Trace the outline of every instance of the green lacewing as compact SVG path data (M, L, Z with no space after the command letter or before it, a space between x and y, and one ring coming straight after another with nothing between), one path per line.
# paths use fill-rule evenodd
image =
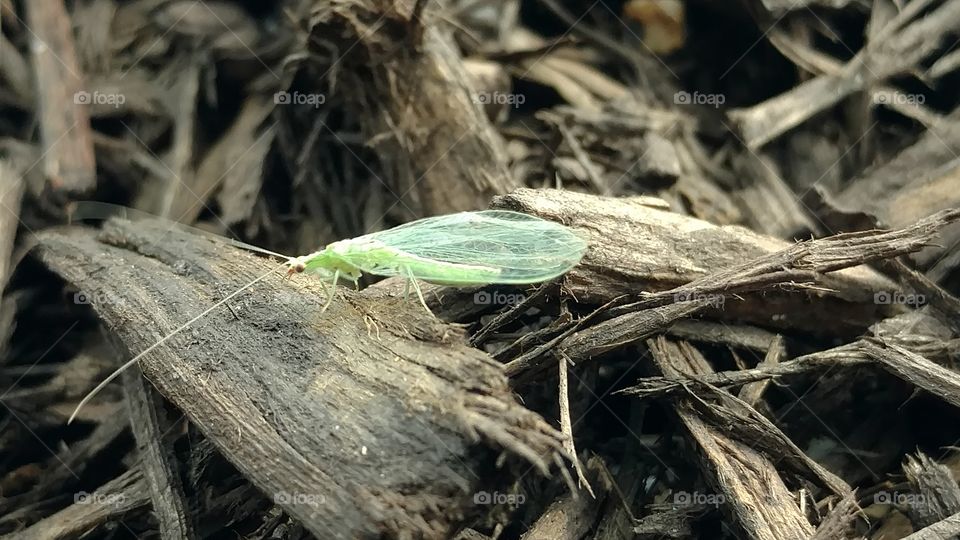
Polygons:
M285 257L288 276L297 273L313 274L333 287L321 312L330 307L338 280L355 282L365 273L381 276L400 276L408 279L408 284L413 286L423 307L429 311L416 280L452 286L471 286L491 284L526 284L539 283L563 275L579 263L587 248L587 242L566 226L522 213L502 209L459 213L421 219L390 229L332 243L321 250L299 257ZM275 268L243 286L194 317L134 357L110 375L82 399L68 421L72 422L78 412L90 399L124 370L136 363L139 359L207 314L274 272ZM257 247L253 250L273 254Z
M499 210L464 212L422 219L387 230L332 243L322 250L289 260L289 274L303 272L318 274L323 280L335 283L340 278L355 282L364 273L382 276L398 276L409 278L419 292L416 279L438 284L457 286L493 284L526 284L543 282L564 274L579 262L587 247L586 242L565 226L522 213Z

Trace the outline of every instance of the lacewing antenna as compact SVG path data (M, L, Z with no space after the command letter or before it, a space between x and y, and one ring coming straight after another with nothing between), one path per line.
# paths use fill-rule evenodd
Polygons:
M142 357L191 326L194 323L252 286L288 264L285 262L280 265L273 267L267 272L247 283L200 313L174 330L146 349L142 351L117 369L102 381L81 400L67 421L68 426L74 420L81 409L98 393L124 371L138 362Z

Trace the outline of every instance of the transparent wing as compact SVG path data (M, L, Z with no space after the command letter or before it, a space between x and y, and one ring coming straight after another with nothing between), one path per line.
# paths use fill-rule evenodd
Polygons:
M422 219L384 231L367 235L360 238L376 240L412 256L408 259L400 256L397 267L366 267L361 260L357 264L363 271L379 275L405 275L409 271L415 278L447 284L475 284L496 283L517 284L542 282L564 274L579 262L588 244L570 229L560 224L518 212L494 210L476 212L465 212Z

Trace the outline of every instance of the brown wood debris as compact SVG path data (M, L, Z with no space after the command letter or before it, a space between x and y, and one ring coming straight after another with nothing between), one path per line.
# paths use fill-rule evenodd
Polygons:
M960 539L960 0L751 0L719 3L696 0L276 0L0 0L0 429L0 540L141 539L661 540ZM567 227L589 246L567 273L542 282L509 285L490 279L459 287L372 274L332 289L322 273L284 274L290 258L430 216L488 209L526 213ZM499 243L470 243L422 258L478 256L465 262L509 266ZM370 271L390 274L406 246L388 245ZM523 242L527 259L539 264L539 238L518 234L499 242ZM129 367L87 400L90 392L128 361Z

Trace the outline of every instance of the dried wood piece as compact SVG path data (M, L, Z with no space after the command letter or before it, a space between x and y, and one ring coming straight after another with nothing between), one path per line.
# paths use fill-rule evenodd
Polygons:
M702 509L696 506L684 506L662 505L666 508L651 506L652 513L639 519L633 530L642 540L659 540L665 538L680 540L695 537L692 525L696 519L696 515L702 512Z
M832 194L819 190L827 206L820 211L822 220L836 230L866 229L878 226L889 227L902 227L936 211L960 207L960 190L956 189L960 179L960 108L928 130L913 144L885 163L852 180L842 192ZM922 265L937 260L942 255L937 249L929 249L916 256ZM960 240L960 228L954 227L946 232L943 243L950 245Z
M738 397L753 407L760 401L771 381L768 380L745 384L739 392ZM776 336L766 353L765 357L759 366L769 366L778 364L785 353L781 336Z
M607 193L607 183L601 179L601 172L595 164L591 160L589 156L575 136L571 131L569 127L559 124L558 128L565 142L572 152L577 161L586 173L587 177L596 189L602 193Z
M877 339L882 343L921 352L928 357L946 361L960 352L960 342L950 339L949 330L942 327L937 320L921 312L911 312L881 322L870 329L877 338L865 338L848 344L798 357L792 360L770 365L761 364L751 369L713 373L696 378L649 377L641 379L636 385L620 390L622 394L655 397L681 391L688 387L696 388L701 385L724 387L738 386L771 378L777 378L803 374L815 370L836 367L852 367L877 361L880 349L876 344Z
M644 44L653 54L660 55L672 53L683 46L686 38L685 21L686 4L676 0L659 1L653 0L629 0L623 8L624 15L643 24Z
M754 151L817 114L833 106L842 99L863 88L863 77L858 73L824 74L796 86L791 90L767 100L750 108L730 110L728 114L747 148Z
M167 213L171 218L188 223L194 222L207 206L213 194L220 190L217 200L223 210L227 226L249 216L254 200L259 193L263 177L264 160L270 148L275 132L274 125L263 126L275 106L268 97L258 96L246 100L233 124L203 158L198 167L185 178L174 178L169 188L174 197ZM180 158L181 163L188 158L189 154Z
M469 58L464 60L464 68L470 80L470 86L482 95L509 95L511 91L511 80L505 68L497 62ZM491 121L495 123L502 122L508 115L508 109L513 106L505 100L488 99L483 105L484 110Z
M908 312L893 318L882 321L871 327L871 334L883 339L887 343L895 343L940 364L950 364L960 351L960 335L951 329L949 325L943 323L941 318L928 308L924 308Z
M157 519L160 537L164 539L190 539L196 537L191 516L187 512L188 507L180 477L173 455L173 449L164 436L170 429L169 422L165 417L162 401L155 391L141 375L139 369L130 369L123 374L124 393L128 407L131 428L137 443L141 471L149 492L153 512Z
M501 136L494 131L480 105L491 96L481 95L473 88L454 41L433 23L434 14L430 10L423 15L422 42L412 49L405 38L411 19L411 5L393 0L362 0L357 2L336 3L317 8L310 21L312 44L319 54L327 54L319 44L324 44L346 56L333 59L339 75L346 86L355 90L348 97L347 106L360 121L371 144L377 147L394 194L417 214L436 214L482 208L491 196L507 192L517 185L508 168L505 144Z
M667 330L667 334L681 340L695 342L703 342L753 350L769 353L778 340L778 335L760 328L741 325L732 325L694 320L674 322ZM778 350L775 354L782 355L784 351Z
M549 294L557 294L559 291L555 282L545 284L537 289L531 294L525 296L522 301L518 303L510 309L499 315L485 325L470 337L471 343L475 346L482 344L489 336L499 328L512 322L520 318L528 310L539 303Z
M551 110L538 112L536 117L562 129L571 129L590 141L592 159L602 161L608 170L605 179L596 190L600 193L607 195L621 191L628 191L631 185L638 185L651 189L673 186L681 175L688 174L681 162L679 144L673 140L692 119L684 115L650 107L631 98L607 103L603 110L593 111L587 109L561 106Z
M791 188L784 181L777 162L764 152L747 151L741 155L737 168L741 173L743 185L734 193L740 204L740 210L746 218L746 222L752 230L778 238L791 239L805 231L819 232L820 226L816 224Z
M675 206L679 208L689 207L692 216L721 225L741 224L744 218L730 191L737 183L735 177L717 162L718 158L691 131L680 131L681 138L673 146L681 163L683 173L678 180L675 191L677 196L681 197L684 204Z
M20 221L21 203L25 187L25 181L20 172L6 159L0 159L0 290L6 287L11 272L11 257L13 253L14 242Z
M900 307L874 303L876 293L895 290L894 283L859 264L920 249L933 238L934 232L960 217L960 210L935 215L905 230L845 235L796 244L758 235L740 227L719 227L703 221L656 209L630 199L612 199L563 191L521 189L493 201L491 207L517 210L542 216L578 229L589 239L590 247L581 264L565 276L566 287L581 301L601 303L620 296L645 294L641 302L618 308L617 314L689 299L704 299L718 308L713 315L822 333L825 318L838 321L828 331L847 335L858 333L884 315ZM808 287L803 294L790 294L779 291L787 284L816 281L817 287ZM759 290L769 291L761 296L744 296L744 301L719 300L726 295Z
M43 168L46 178L53 188L73 193L90 192L96 185L96 172L92 135L87 107L92 99L92 94L83 86L82 73L77 60L70 18L62 0L43 1L26 4L26 20L34 40L31 46L36 81L41 141L43 148Z
M637 439L629 439L624 450L625 456L615 477L601 460L601 477L604 489L609 492L600 512L600 517L593 536L594 540L613 540L627 537L638 520L631 510L639 498L644 487L644 479L641 473L645 468L637 457L643 454L642 445ZM630 425L639 426L642 413L631 413Z
M77 492L74 504L35 523L26 529L17 533L16 538L23 540L65 540L83 537L100 526L123 517L130 513L146 507L150 501L147 487L139 469L134 467L102 486L93 493Z
M960 149L960 109L957 109L934 127L928 130L913 144L902 150L891 160L851 181L848 187L829 201L838 212L856 217L857 212L863 212L874 218L874 223L862 219L859 223L879 224L887 226L901 226L936 210L955 207L960 203L955 190L950 188L956 185L959 166L957 154Z
M454 540L495 540L490 537L480 533L475 530L471 529L466 529L459 532L454 538Z
M578 115L584 111L583 107L569 110L576 111L572 115L565 109L540 111L535 116L557 132L555 139L566 144L550 151L551 164L562 171L568 170L564 176L572 176L577 182L592 186L596 192L607 196L625 191L632 191L631 186L640 186L651 189L659 189L673 186L683 172L675 143L655 131L647 130L641 135L626 137L605 131L611 127L603 123L595 123L591 117L582 123Z
M76 475L81 475L91 470L97 462L118 440L127 428L127 419L115 414L99 424L87 438L69 448L63 448L55 455L48 456L45 461L40 457L43 469L47 471L31 491L17 496L0 499L0 513L5 521L16 517L17 509L29 508L30 504L63 494L64 490L74 488L78 479ZM7 395L12 401L17 396Z
M893 374L910 383L951 404L956 407L960 407L960 374L936 364L920 355L897 344L888 342L883 339L871 338L862 342L863 350L886 369Z
M753 233L740 227L721 227L696 219L665 211L628 198L614 199L564 191L520 189L510 194L495 199L490 207L522 211L560 222L579 230L588 237L591 247L582 263L567 275L567 285L577 298L586 301L606 300L625 294L635 295L643 291L665 291L712 273L715 269L741 266L745 260L754 259L791 248L793 244ZM873 299L874 290L888 289L893 283L865 267L839 272L822 283L847 300ZM845 238L837 238L834 245L847 245ZM938 219L960 219L960 215L951 214ZM828 271L835 268L817 267L818 271ZM836 314L839 306L833 305L830 312ZM803 311L811 311L806 304Z
M938 79L956 70L960 69L960 50L955 50L942 56L933 63L925 75L932 79Z
M827 110L854 93L891 77L903 74L919 67L921 61L938 48L960 24L960 6L957 2L947 1L938 6L930 13L908 24L904 24L923 7L911 6L878 32L871 41L837 72L823 74L796 86L791 90L752 107L731 111L729 114L747 147L755 150L817 114Z
M960 536L960 513L957 513L936 523L907 536L901 540L952 540Z
M907 511L910 516L915 528L923 528L934 524L960 511L960 488L949 467L934 461L922 452L918 451L916 456L908 455L903 468L909 482L918 496L907 505Z
M960 300L920 273L909 267L896 258L886 262L886 267L892 269L908 286L921 295L925 303L933 308L933 314L942 320L950 327L954 334L960 336Z
M628 313L600 323L578 332L562 341L559 346L559 352L578 364L608 352L640 341L663 331L676 321L689 317L707 306L707 301L682 302L656 308Z
M784 142L784 156L780 162L786 179L795 193L801 194L802 201L808 209L816 215L817 204L812 196L816 194L816 188L832 192L839 191L848 179L848 174L843 167L838 165L844 157L844 149L850 147L853 141L849 141L843 133L837 134L832 132L837 128L829 125L813 125L797 128Z
M552 86L561 96L565 96L571 85L577 93L587 92L590 96L590 100L578 105L594 111L599 109L598 102L593 97L603 100L613 100L625 98L630 95L630 91L621 83L595 67L598 56L590 49L577 47L581 41L568 34L555 38L547 39L525 27L516 25L503 35L503 50L485 54L487 57L501 61L510 66L513 73L517 78L534 80ZM547 70L539 72L558 75L570 82L566 85L558 86L550 83L558 80L551 75L540 81L535 73L538 67L547 65Z
M33 84L30 66L15 45L8 40L5 34L0 33L0 78L10 90L18 104L28 107L33 106Z
M552 62L542 61L538 58L523 61L521 66L515 70L516 74L540 84L553 88L564 100L576 109L591 112L599 112L602 108L601 103L587 88L578 83L574 78L555 67Z
M581 352L581 348L595 352L594 346L607 347L611 341L623 345L653 334L662 329L671 320L688 315L703 306L681 304L670 306L661 311L652 310L634 317L626 316L614 323L617 328L616 335L612 338L605 332L592 332L583 339L577 338L585 327L606 310L613 301L577 321L566 325L562 331L544 343L527 352L514 356L508 356L507 351L523 350L523 338L517 341L516 346L512 346L498 353L497 357L513 357L505 367L505 371L514 383L530 381L544 366L547 353L552 352L569 339L573 339L573 346L560 348L557 353L574 362L587 357ZM614 345L604 350L610 350Z
M789 0L759 0L764 9L768 11L770 15L778 17L785 17L791 12L818 7L839 10L853 3L849 0L802 0L794 2Z
M677 403L676 412L705 459L704 472L720 490L728 507L736 517L738 525L744 529L751 538L777 540L799 539L807 540L815 531L801 512L792 493L785 486L772 462L746 444L732 439L704 421L686 402ZM648 342L654 363L666 375L700 375L711 372L706 361L694 348L659 337Z
M570 411L569 388L569 378L568 373L569 369L568 360L561 356L558 360L558 377L559 383L558 388L560 415L560 428L565 437L564 448L569 456L578 456L576 449ZM578 458L574 458L573 463L577 476L577 485L586 491L593 500L596 496Z
M856 493L852 490L838 502L820 524L811 540L834 540L840 538L846 538L849 529L855 519L857 514L860 510L857 504Z
M460 332L427 315L420 307L397 296L343 291L322 318L319 314L325 299L320 284L307 278L285 281L278 277L259 282L248 294L231 303L234 312L219 310L140 361L142 372L160 392L178 406L244 475L313 533L328 538L350 538L374 534L444 536L472 507L472 492L501 452L524 458L545 473L555 457L564 455L562 435L515 401L499 364L465 343ZM50 268L94 297L110 299L92 307L126 348L122 357L146 348L183 321L271 267L262 260L205 237L190 236L158 223L110 221L98 236L80 228L42 233L37 253Z
M191 38L208 40L210 49L231 58L248 57L259 58L251 48L256 46L262 34L257 27L257 23L241 6L228 2L211 2L200 5L187 1L176 1L161 5L153 15L157 20L158 26L173 32L181 39L186 36ZM267 71L271 68L263 66Z
M198 132L197 117L200 87L201 67L196 59L190 58L185 65L176 67L176 83L169 94L164 95L172 126L171 148L162 162L158 156L155 160L159 166L151 168L158 181L147 183L139 192L134 204L136 208L178 221L193 223L208 201L212 191L220 186L223 175L232 170L240 177L245 179L262 170L254 160L246 159L245 152L254 139L245 139L255 135L256 125L250 126L250 99L245 103L234 122L221 137L202 158L195 155ZM197 159L202 159L199 173L195 170ZM237 166L241 160L246 167ZM211 180L210 175L218 175ZM223 166L222 161L229 162Z
M590 532L607 497L607 489L599 475L599 458L594 458L589 461L587 466L591 483L599 487L597 496L583 492L575 493L565 493L547 507L547 508L521 537L522 540L579 540L583 538Z
M851 367L872 362L859 342L799 357L793 360L772 365L761 365L752 369L711 373L692 379L685 377L644 377L636 385L623 389L617 392L624 395L636 395L644 398L661 397L669 394L683 391L688 387L696 388L700 385L723 387L737 386L763 380L803 374L833 366L846 366Z
M700 413L700 418L710 422L718 431L755 449L763 451L769 458L783 464L840 497L846 497L852 490L846 482L826 469L809 457L795 444L769 419L755 410L750 404L724 391L709 385L703 385L694 390L690 387L687 388L689 394L695 398L689 403Z
M693 131L696 126L696 119L679 111L645 105L632 101L610 103L605 110L597 112L562 106L553 109L550 113L560 115L565 122L589 128L593 131L611 136L618 135L640 137L651 131L665 136L685 131Z

